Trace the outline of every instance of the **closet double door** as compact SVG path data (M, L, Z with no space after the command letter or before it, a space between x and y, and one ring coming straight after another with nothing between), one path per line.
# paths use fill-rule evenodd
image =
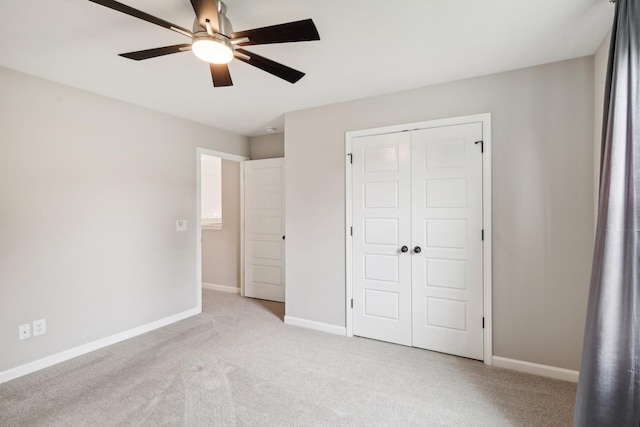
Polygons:
M360 336L482 360L483 356L483 314L482 147L482 123L471 123L353 138L352 196L353 201L353 334Z

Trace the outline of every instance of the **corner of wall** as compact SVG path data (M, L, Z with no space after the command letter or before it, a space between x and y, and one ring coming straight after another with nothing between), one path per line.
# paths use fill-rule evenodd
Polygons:
M250 159L253 160L284 157L284 139L285 141L284 133L274 133L271 134L253 137L249 137Z

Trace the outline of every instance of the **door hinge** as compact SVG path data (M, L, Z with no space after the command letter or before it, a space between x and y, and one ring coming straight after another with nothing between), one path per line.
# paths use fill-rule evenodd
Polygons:
M480 141L476 141L475 144L480 144L481 146L481 153L483 153L484 149L484 143L481 139Z
M352 153L348 153L348 155L350 159L350 163L353 164L353 155Z
M353 227L350 227L350 235L353 236Z
M485 319L483 316L482 321L482 327L484 330L485 326Z
M481 240L484 241L484 230L481 230Z
M353 300L352 298L350 302L351 308L353 308Z

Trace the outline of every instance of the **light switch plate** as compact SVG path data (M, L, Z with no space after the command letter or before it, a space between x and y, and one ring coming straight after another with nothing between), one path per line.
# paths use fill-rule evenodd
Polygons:
M187 221L185 220L177 220L176 223L176 231L180 232L181 231L186 231L187 229Z

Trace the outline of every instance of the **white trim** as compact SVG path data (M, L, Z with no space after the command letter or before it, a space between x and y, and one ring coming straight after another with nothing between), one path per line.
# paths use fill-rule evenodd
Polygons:
M579 375L579 371L539 364L513 359L496 356L493 356L493 367L508 369L520 372L537 375L549 378L577 383Z
M349 132L346 133L345 154L345 183L346 187L345 198L345 242L346 263L345 267L346 281L346 299L345 303L346 315L346 336L353 337L352 322L353 324L353 312L350 303L353 297L352 270L352 238L351 233L352 225L352 189L353 185L352 170L352 141L353 135Z
M202 288L205 289L222 292L229 293L235 293L240 294L240 288L236 287L214 284L206 283L202 282Z
M481 114L471 115L425 121L367 129L346 132L346 138L350 139L356 137L369 136L415 130L470 123L490 121L491 113L483 113Z
M197 306L202 312L202 239L201 206L201 163L200 159L201 155L206 155L218 157L227 160L235 161L240 163L240 182L241 204L240 219L241 229L240 256L241 268L243 267L244 253L243 237L244 229L244 196L243 162L249 160L249 157L231 154L198 147L196 150L196 243L197 247L196 254L196 296ZM241 289L244 289L244 276L241 272Z
M239 163L240 169L240 242L240 295L245 297L245 225L245 183L244 170L245 168L244 161Z
M196 221L196 270L196 282L195 286L196 300L196 306L202 311L202 232L201 209L201 154L203 149L197 148L196 151L196 216L195 214Z
M138 327L125 331L82 345L61 352L5 371L0 372L0 384L46 368L71 359L100 349L154 330L196 315L202 313L201 309L196 308L166 317Z
M487 113L477 116L481 119L483 128L483 148L484 152L483 159L483 221L484 237L483 246L484 298L484 305L483 309L484 315L484 363L487 365L493 365L493 351L492 347L493 339L492 292L492 243L493 239L492 228L492 129L491 114Z
M285 315L284 319L284 323L289 325L301 327L314 330L332 334L337 335L346 336L346 328L344 327L308 320Z
M198 159L200 154L202 154L221 158L221 159L234 161L239 162L243 162L249 159L249 157L238 155L222 152L217 151L203 148L197 148L198 154Z
M349 153L352 153L352 139L356 137L375 135L470 123L481 122L483 127L483 224L484 234L483 259L484 284L483 307L485 322L483 341L484 345L483 355L485 364L492 365L494 359L492 351L492 197L491 149L492 145L491 120L491 113L481 114L434 120L347 132L345 132L345 152L346 156L345 177L346 195L345 204L345 213L346 289L345 295L346 321L346 336L353 336L352 313L350 302L353 294L352 271L352 241L350 233L352 225L352 175Z

